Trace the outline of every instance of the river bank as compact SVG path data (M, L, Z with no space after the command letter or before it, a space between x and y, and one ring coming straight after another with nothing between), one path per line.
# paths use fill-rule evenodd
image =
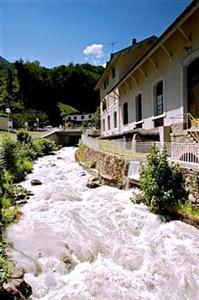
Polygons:
M120 190L113 187L105 186L90 190L86 185L91 176L80 167L74 160L75 148L63 148L55 155L41 158L35 163L33 171L23 183L24 187L33 192L27 204L22 207L23 215L19 223L11 226L7 233L7 241L11 245L10 253L18 268L23 267L25 281L32 286L33 295L31 299L55 300L68 299L73 300L136 299L199 299L198 283L199 279L198 247L199 231L192 226L176 221L165 223L157 216L153 214L143 205L132 204L129 199L132 192ZM38 179L43 184L36 186L31 186L31 180Z

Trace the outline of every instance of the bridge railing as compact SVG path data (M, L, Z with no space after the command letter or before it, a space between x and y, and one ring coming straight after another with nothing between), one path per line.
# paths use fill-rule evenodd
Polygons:
M197 164L199 165L199 143L194 143L190 144L170 142L165 143L155 142L149 142L127 141L122 139L120 140L104 140L96 138L89 137L85 135L82 135L82 142L93 149L107 152L119 155L125 157L125 158L134 160L139 159L146 159L147 155L150 151L151 147L155 144L159 149L165 148L168 154L168 157L176 161Z

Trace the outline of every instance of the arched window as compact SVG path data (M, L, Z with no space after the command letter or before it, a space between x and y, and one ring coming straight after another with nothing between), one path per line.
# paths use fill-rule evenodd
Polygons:
M142 94L138 94L135 99L136 111L136 122L141 121L142 119Z
M128 102L124 103L123 108L123 123L124 125L128 124L128 103L126 103Z
M164 106L163 89L163 82L162 80L160 81L155 85L154 90L154 112L155 116L157 116L163 114L164 110Z

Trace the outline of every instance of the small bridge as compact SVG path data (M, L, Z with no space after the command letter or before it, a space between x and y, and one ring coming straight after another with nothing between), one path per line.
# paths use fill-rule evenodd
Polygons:
M42 138L46 138L54 141L58 144L59 144L63 146L74 146L78 144L80 137L81 139L82 130L81 128L67 129L65 130L57 128L44 133L41 137Z

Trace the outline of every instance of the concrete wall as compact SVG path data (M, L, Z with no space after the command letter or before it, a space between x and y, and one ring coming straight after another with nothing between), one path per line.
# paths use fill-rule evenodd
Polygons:
M8 118L6 117L0 117L0 130L7 130L8 128L8 124L10 129L11 127L12 129L12 120L9 121L9 125L8 122Z

